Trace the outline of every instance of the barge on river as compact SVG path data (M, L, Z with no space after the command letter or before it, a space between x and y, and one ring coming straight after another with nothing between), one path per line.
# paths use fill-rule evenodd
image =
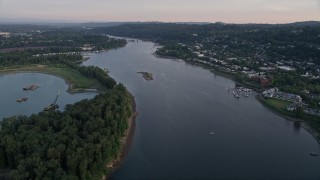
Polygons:
M60 90L56 97L53 103L48 106L49 107L44 108L44 111L53 111L59 108L59 105L57 104L56 103L60 94Z
M28 90L36 90L39 86L35 84L33 84L29 86L23 88L23 90L27 91Z

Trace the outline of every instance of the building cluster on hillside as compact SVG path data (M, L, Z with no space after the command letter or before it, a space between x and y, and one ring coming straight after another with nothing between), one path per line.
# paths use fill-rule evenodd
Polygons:
M276 88L272 88L264 91L263 93L263 97L268 98L273 98L291 102L298 103L302 102L302 98L298 95L293 94L289 93L287 93L279 91L279 89L275 87Z
M244 65L240 65L236 62L244 60L244 59L232 57L229 57L230 54L227 52L224 54L219 54L212 50L205 49L202 44L197 44L194 46L189 47L189 50L194 53L195 58L191 59L186 59L189 60L212 67L214 67L224 72L233 74L237 73L241 73L248 76L249 78L262 84L268 84L270 83L270 79L266 78L265 75L267 71L276 69L276 67L272 67L268 66L266 67L262 67L257 71ZM251 62L252 58L248 57L244 61Z
M11 33L9 32L0 32L0 36L7 38L9 38L11 35Z
M315 116L320 116L320 110L308 107L305 107L308 105L303 102L301 97L298 95L287 93L282 92L277 88L270 88L272 89L265 90L262 94L264 98L273 98L291 102L287 107L286 109L289 111L294 111L298 109L300 107L302 107L304 113Z
M91 51L96 47L90 44L84 44L83 47L80 48L84 51Z
M315 116L320 116L320 110L318 109L308 108L304 108L303 112L304 110L304 113L309 114Z
M64 55L71 55L82 54L79 52L66 52L62 53L54 53L40 54L33 55L33 57L48 56Z
M226 35L219 35L217 34L213 36L200 38L194 43L178 43L181 45L188 48L192 53L193 51L194 58L188 60L205 64L214 67L216 67L228 73L236 73L240 72L247 73L251 71L256 71L256 73L265 73L276 70L291 71L301 72L300 76L316 79L320 79L320 66L314 63L312 59L292 59L283 55L274 53L271 60L268 50L274 48L280 49L283 51L291 51L295 46L289 42L287 45L280 46L276 46L271 43L262 44L258 42L253 42L246 39L239 39L239 38ZM237 52L234 47L240 46L242 45L247 46L247 49L253 49L249 52ZM199 37L199 35L195 36L193 37ZM319 51L320 53L320 46Z
M301 102L295 102L293 103L288 105L287 108L288 111L292 111L296 110L300 107L303 107L304 104Z

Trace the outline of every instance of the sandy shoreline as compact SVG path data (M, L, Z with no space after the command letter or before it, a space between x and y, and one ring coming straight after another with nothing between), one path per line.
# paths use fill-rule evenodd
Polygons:
M132 144L135 129L136 125L136 118L138 115L138 113L136 109L136 104L134 100L134 96L128 91L126 92L129 94L131 101L131 105L132 113L131 117L128 118L128 129L126 133L126 136L121 139L121 143L122 145L120 154L118 158L106 166L109 168L111 168L111 170L108 175L105 176L101 179L109 179L114 172L119 169L124 161L127 154Z

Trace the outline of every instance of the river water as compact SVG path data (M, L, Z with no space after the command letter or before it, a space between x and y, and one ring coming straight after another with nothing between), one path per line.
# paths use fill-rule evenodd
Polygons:
M68 86L63 79L59 78L55 76L38 73L13 73L11 74L0 74L0 90L1 94L0 107L0 122L3 118L18 115L29 115L40 112L54 101L59 91L61 91L60 95L56 103L60 106L59 110L63 111L66 104L72 104L83 99L95 97L96 93L83 93L71 94L67 93ZM23 91L23 87L30 86L28 85L35 84L39 85L38 89L31 91ZM25 102L17 103L16 99L25 97L30 98Z
M235 85L233 81L211 73L207 70L181 62L169 59L157 58L151 54L157 49L152 42L129 42L127 46L123 48L93 55L83 65L92 65L108 69L115 80L124 84L135 97L139 114L136 120L136 127L132 145L122 166L113 174L112 179L320 179L320 158L309 156L310 152L320 152L320 146L312 136L303 128L273 113L262 105L252 96L247 98L243 97L237 99L226 89ZM137 71L151 72L154 76L154 81L145 81Z

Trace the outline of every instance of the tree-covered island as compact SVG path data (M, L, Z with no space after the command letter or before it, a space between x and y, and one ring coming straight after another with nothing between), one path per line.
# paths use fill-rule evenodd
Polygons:
M122 84L118 84L108 75L106 71L96 67L87 67L79 65L83 58L83 51L102 51L122 47L126 44L125 40L114 39L103 35L89 34L78 29L58 28L39 26L0 26L0 31L9 31L0 37L0 72L5 73L15 71L31 71L48 73L62 77L72 85L70 91L74 92L90 88L98 89L100 93L92 99L81 101L72 105L67 105L63 112L57 111L42 112L29 116L15 116L1 120L0 141L0 177L10 179L101 179L104 175L108 175L112 169L110 165L119 157L123 144L123 138L127 137L129 127L135 115L135 108L133 98Z

